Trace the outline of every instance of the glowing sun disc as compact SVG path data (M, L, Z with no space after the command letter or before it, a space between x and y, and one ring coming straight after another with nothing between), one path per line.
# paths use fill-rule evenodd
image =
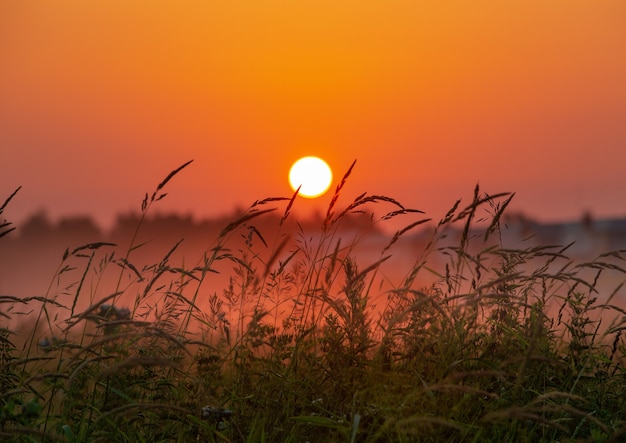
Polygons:
M294 191L301 186L299 195L309 198L315 198L324 194L330 187L332 180L332 171L326 162L318 157L308 156L297 160L292 166L289 173L289 181L291 186Z

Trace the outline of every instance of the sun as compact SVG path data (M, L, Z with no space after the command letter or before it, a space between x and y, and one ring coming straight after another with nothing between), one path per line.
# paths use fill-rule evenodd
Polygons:
M291 186L294 191L300 187L299 195L308 198L314 198L319 197L325 193L330 187L332 180L332 171L325 161L317 157L312 156L309 156L298 159L292 166L289 173L289 181Z

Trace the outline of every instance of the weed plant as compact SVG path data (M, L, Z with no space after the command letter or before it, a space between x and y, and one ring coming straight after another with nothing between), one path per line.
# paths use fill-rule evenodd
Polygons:
M187 267L170 261L178 244L148 267L132 264L140 223L128 249L121 252L111 243L97 242L66 250L45 296L0 295L2 321L21 319L20 327L0 329L0 437L3 441L262 442L481 442L624 441L626 437L626 393L623 334L626 312L612 301L622 286L609 293L600 293L600 283L607 274L622 274L623 250L607 253L590 262L577 263L567 257L568 246L536 246L523 249L506 249L501 237L503 214L513 194L485 195L476 187L472 201L464 207L459 199L439 222L434 221L386 196L362 194L340 209L339 200L354 163L339 183L318 233L295 231L289 214L297 198L271 198L255 202L241 217L226 225L201 257L187 258ZM365 213L373 223L407 219L374 261L364 262L354 253L363 236L359 232L347 241L341 224L355 213ZM383 288L384 268L400 239L426 225L432 226L430 239L405 266L403 280L389 289ZM142 220L164 195L164 186L190 162L171 172L141 204ZM271 237L257 228L255 222L278 210L281 215ZM101 293L98 283L104 274L118 273L115 291ZM226 268L231 273L227 285L218 289L211 283L214 276ZM0 225L0 238L14 229L7 221ZM421 275L426 274L435 283L420 287ZM390 208L382 215L375 215L380 206ZM82 299L89 299L88 308L80 309ZM130 293L133 304L121 305Z

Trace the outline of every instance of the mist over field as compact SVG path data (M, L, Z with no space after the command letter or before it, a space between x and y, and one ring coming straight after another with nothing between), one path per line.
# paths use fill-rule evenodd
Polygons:
M201 264L205 255L210 253L221 231L244 213L236 213L209 220L197 220L192 217L173 214L156 214L141 221L138 214L119 215L113 228L104 232L89 217L72 217L51 222L44 212L33 215L0 243L0 294L22 297L43 296L53 297L67 307L82 278L81 294L76 305L76 310L83 310L116 291L123 291L117 302L119 306L131 307L138 294L134 284L138 282L138 275L113 263L124 258L140 273L157 271L155 267L166 258L167 265L180 269L190 269ZM570 260L576 263L588 262L607 252L626 248L626 219L594 220L588 216L569 223L544 224L530 220L519 213L503 217L498 236L491 238L488 243L481 242L485 228L474 228L472 253L498 243L504 250L551 246L553 252L564 250L562 264ZM413 266L419 261L434 231L434 221L418 226L396 239L388 250L384 250L394 236L369 214L354 214L344 217L333 236L341 257L351 257L363 269L380 259L389 256L377 269L375 292L382 293L401 285ZM231 236L225 246L225 252L236 257L255 254L262 260L278 263L300 248L292 264L304 259L302 250L319 240L324 222L321 216L298 221L289 220L281 225L281 215L270 213L252 220ZM433 272L421 271L415 284L426 287L436 283L445 272L447 257L444 248L458 243L462 230L461 226L447 229L437 240L439 251L428 256L428 269ZM197 304L201 310L206 309L209 297L227 290L237 264L227 260L214 268L204 285ZM599 279L599 300L607 298L618 288L611 302L626 307L626 292L618 286L626 280L619 271ZM96 251L89 248L64 263L64 253L97 242L107 243ZM49 308L61 319L68 315L67 309ZM535 263L519 264L520 271L531 272ZM484 263L489 268L498 268L498 259L491 258ZM135 245L126 258L135 231L141 222ZM277 256L271 257L279 244L282 249ZM593 271L585 271L588 278L593 278ZM88 265L88 258L93 251L94 258ZM170 274L163 281L176 277Z

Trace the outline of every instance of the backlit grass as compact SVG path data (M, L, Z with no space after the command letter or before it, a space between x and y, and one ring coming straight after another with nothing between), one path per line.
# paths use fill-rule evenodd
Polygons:
M622 275L623 251L609 252L590 262L576 263L568 258L568 245L508 249L501 243L502 218L512 194L485 195L477 187L472 201L465 205L459 201L439 220L432 220L389 197L363 194L342 207L343 189L352 166L339 184L317 233L296 229L290 213L297 197L261 199L209 241L203 255L174 262L175 245L147 267L133 264L141 221L126 250L102 241L67 249L45 295L1 294L0 315L5 326L0 330L0 439L10 441L348 442L621 441L626 437L626 389L623 334L626 312L613 301L621 287L605 290L601 283L608 274ZM347 236L341 224L357 211L378 224L401 220L404 224L375 257L360 258L356 251L368 232ZM432 237L399 269L403 279L389 288L386 270L399 240L428 224ZM142 220L164 195L163 189L188 163L171 172L141 204ZM261 219L280 213L270 235L256 227ZM115 275L115 290L103 290L104 275ZM0 225L0 237L10 233L13 226L7 221ZM15 192L0 209L4 212Z

